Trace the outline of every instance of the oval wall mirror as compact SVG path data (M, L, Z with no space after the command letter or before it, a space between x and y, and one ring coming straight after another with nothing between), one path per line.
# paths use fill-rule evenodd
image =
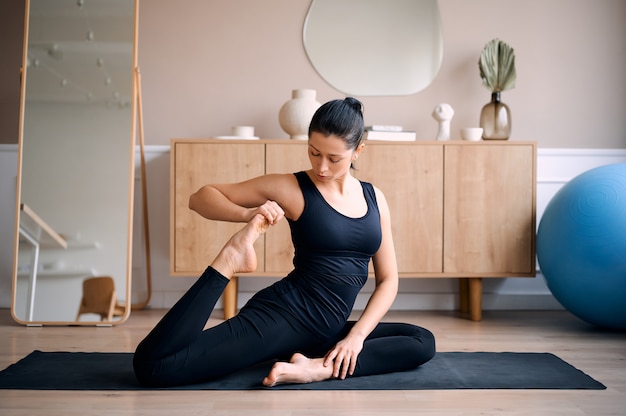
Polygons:
M137 5L133 0L26 0L26 14L18 160L17 208L12 303L12 315L17 322L28 325L115 325L128 319L131 307L131 259L136 107L136 53Z
M391 96L415 94L430 85L440 69L443 57L443 37L437 0L312 0L304 23L303 40L306 53L312 65L323 79L332 86L345 94L361 96Z

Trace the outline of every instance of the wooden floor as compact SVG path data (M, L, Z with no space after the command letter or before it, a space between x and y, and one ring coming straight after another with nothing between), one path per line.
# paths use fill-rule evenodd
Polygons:
M413 322L431 329L437 338L439 351L502 351L554 353L606 385L607 389L602 391L546 390L463 390L441 391L165 391L146 392L108 391L22 391L0 390L0 415L58 415L69 416L142 414L151 416L168 415L262 416L266 415L297 416L330 415L334 416L423 415L626 415L626 333L612 333L591 327L566 312L556 311L486 311L480 323L462 319L452 312L391 312L385 320ZM54 327L26 328L13 323L7 310L0 310L0 367L4 368L34 350L62 351L130 352L164 312L153 310L134 312L127 324L112 328ZM220 316L217 312L208 324L218 323Z

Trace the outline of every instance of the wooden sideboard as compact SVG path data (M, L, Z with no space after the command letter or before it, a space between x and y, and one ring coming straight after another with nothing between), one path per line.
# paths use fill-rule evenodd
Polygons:
M510 141L433 141L399 142L368 141L356 165L355 177L372 182L384 192L390 208L400 278L459 278L460 310L474 320L480 320L482 307L482 278L497 277L535 277L536 175L536 144L532 142ZM170 272L172 276L191 276L201 274L223 245L242 225L206 220L188 209L188 197L204 184L239 181L267 173L288 173L310 168L305 141L283 140L259 140L171 139ZM283 221L257 241L258 270L250 275L280 277L291 271L293 251L287 222ZM225 317L233 316L237 309L237 278L233 278L224 295Z

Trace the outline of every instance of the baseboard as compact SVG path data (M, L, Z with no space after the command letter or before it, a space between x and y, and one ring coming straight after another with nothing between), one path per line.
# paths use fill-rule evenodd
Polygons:
M508 294L484 293L482 310L562 310L563 308L551 294ZM409 310L457 310L459 306L458 293L428 293L424 294L412 293L399 293L391 309L400 311ZM170 308L182 296L183 292L167 291L169 292L154 292L150 304L152 308ZM354 310L363 310L371 293L366 292L358 295ZM253 296L254 292L240 292L238 298L239 306L243 305ZM221 299L215 308L222 309Z

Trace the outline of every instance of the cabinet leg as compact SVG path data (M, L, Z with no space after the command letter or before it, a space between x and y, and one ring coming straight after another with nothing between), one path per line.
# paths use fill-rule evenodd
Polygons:
M482 318L482 278L468 278L469 290L469 299L470 319L473 321L480 321Z
M237 312L238 285L238 276L233 276L228 284L224 290L223 295L223 301L224 319L228 319L235 316Z
M469 313L469 284L468 279L464 278L459 278L459 309L462 314Z

